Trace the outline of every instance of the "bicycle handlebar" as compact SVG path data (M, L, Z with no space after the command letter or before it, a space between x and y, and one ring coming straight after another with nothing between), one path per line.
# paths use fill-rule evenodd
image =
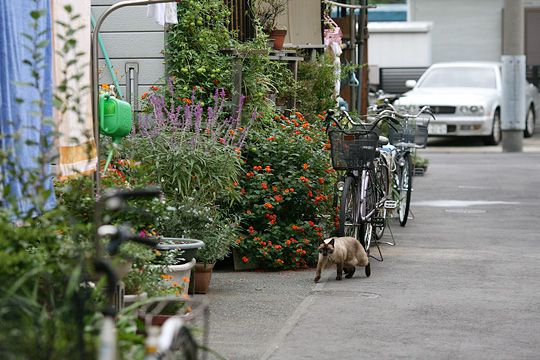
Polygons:
M342 110L342 112L350 123L356 126L365 126L367 131L373 131L380 122L384 120L388 120L397 125L399 125L399 120L394 117L388 116L380 116L380 113L374 122L368 123L357 122L353 120L349 113L345 110ZM335 112L332 110L328 110L326 118L327 123L328 121L327 132L331 122L334 122L340 130L344 130L343 126L334 118Z
M98 230L98 236L101 237L110 236L111 240L107 246L108 253L113 255L117 253L120 246L126 241L131 241L154 248L159 244L159 240L151 237L147 237L136 234L129 228L125 226L103 225Z
M111 199L116 198L123 200L129 200L143 198L141 199L148 198L153 198L159 196L161 192L160 188L156 187L149 187L145 188L141 188L128 190L124 189L114 189L107 191L103 195L100 200L101 202L105 202Z

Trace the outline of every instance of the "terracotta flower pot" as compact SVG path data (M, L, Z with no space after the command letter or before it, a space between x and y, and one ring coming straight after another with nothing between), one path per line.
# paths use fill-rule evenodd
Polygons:
M286 33L287 35L287 30L282 30L274 29L276 30L272 30L269 34L269 38L273 39L274 40L273 45L274 50L278 50L282 49L285 39Z
M213 264L196 263L195 267L194 278L194 292L200 294L206 294L208 290L210 284L213 267L216 264L212 263Z

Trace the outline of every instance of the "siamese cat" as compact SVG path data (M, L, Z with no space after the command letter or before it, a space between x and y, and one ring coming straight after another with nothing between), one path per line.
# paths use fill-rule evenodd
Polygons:
M313 281L318 282L320 279L322 269L328 265L326 264L336 264L337 268L337 275L336 280L342 280L342 273L344 270L346 278L351 278L355 271L355 266L360 266L365 267L366 278L370 276L370 265L367 253L359 241L352 237L337 237L324 240L322 244L318 248L319 253L315 280Z

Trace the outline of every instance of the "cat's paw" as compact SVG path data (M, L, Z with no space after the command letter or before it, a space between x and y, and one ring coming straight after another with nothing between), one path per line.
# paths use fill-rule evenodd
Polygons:
M316 276L314 280L314 282L319 282L320 278L320 276Z
M339 274L336 278L336 280L339 280L337 281L342 280L342 276L340 275Z
M371 273L370 263L369 262L365 268L365 273L366 277L370 277Z
M355 267L350 267L352 268L349 268L346 272L345 278L350 278L354 275L355 271Z

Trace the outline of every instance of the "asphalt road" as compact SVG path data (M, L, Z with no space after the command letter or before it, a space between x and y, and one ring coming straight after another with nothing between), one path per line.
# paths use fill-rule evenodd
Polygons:
M524 153L502 153L501 147L488 147L451 140L433 140L421 154L431 162L424 177L415 177L412 210L414 217L403 229L394 220L391 227L397 246L381 245L384 262L372 261L372 276L366 279L359 270L351 280L335 281L335 269L325 271L319 285L313 282L314 270L273 273L219 270L214 273L210 291L206 296L210 302L210 347L228 359L539 359L540 354L540 134L525 142ZM382 240L391 240L388 230Z

